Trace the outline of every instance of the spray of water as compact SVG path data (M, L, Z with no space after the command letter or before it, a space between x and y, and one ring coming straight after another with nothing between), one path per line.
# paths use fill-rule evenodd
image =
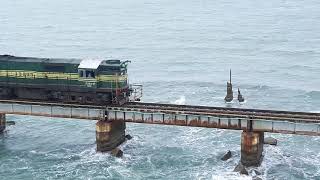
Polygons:
M181 97L173 102L175 104L181 105L184 105L186 100L185 97L186 96L179 96Z

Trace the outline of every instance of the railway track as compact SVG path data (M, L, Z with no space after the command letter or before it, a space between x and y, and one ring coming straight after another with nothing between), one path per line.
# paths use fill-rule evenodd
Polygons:
M222 116L233 117L259 119L268 119L272 120L277 119L281 119L291 121L308 121L318 123L320 123L320 113L299 112L270 110L254 109L234 108L201 106L187 105L164 104L156 103L152 103L130 102L125 104L121 106L114 105L108 106L88 105L78 104L65 104L53 102L38 102L22 100L0 100L0 103L25 104L35 105L54 106L82 108L101 109L117 109L121 110L123 109L128 110L156 112L177 112L181 114L199 114L218 115Z
M141 103L131 102L119 107L139 109L152 110L156 111L158 110L169 111L192 112L196 113L200 112L205 113L211 113L218 114L235 116L244 117L259 117L263 118L263 117L272 119L277 118L282 118L295 120L299 119L304 120L319 121L320 124L320 113L297 112L289 111L266 110L256 109L231 108L219 107L198 106L190 105L181 105L169 104L147 103Z

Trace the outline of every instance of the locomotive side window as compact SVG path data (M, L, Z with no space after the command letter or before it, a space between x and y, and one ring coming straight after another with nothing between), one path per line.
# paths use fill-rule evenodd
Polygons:
M95 74L94 70L80 70L78 71L79 73L79 77L82 78L95 78Z
M79 70L79 77L82 77L83 79L84 75L84 70Z
M89 78L95 78L95 74L94 71L88 70L86 72L86 77Z

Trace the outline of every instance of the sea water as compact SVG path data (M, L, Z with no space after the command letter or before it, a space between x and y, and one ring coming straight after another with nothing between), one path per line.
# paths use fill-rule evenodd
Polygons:
M0 0L0 54L9 54L21 56L73 58L99 57L131 60L129 67L129 82L144 84L144 102L151 102L267 109L315 112L320 112L320 3L315 0L302 1L296 0L242 1L220 0L134 0L53 0ZM254 169L262 174L257 176L263 179L320 179L320 137L315 137L278 134L265 134L279 140L278 146L265 146L263 162L260 167L250 170L250 176L240 175L232 171L240 159L240 131L139 124L127 123L127 133L135 137L123 145L124 157L120 159L95 151L95 122L91 121L9 115L6 119L17 122L15 126L8 127L6 133L0 137L0 179L201 179L250 179L255 176ZM229 69L232 69L232 79L235 93L239 87L247 102L241 105L235 101L226 105L223 100L226 93L226 83L229 78ZM233 157L226 162L219 160L227 150L231 150Z

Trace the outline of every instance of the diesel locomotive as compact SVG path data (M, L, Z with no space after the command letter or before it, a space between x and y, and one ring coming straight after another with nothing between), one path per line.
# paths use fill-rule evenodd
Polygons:
M123 104L129 101L132 90L128 82L127 69L129 61L124 61L112 59L108 60L100 59L70 59L48 58L19 57L8 55L0 55L0 99L10 99L52 102L66 103L89 104L96 105Z

